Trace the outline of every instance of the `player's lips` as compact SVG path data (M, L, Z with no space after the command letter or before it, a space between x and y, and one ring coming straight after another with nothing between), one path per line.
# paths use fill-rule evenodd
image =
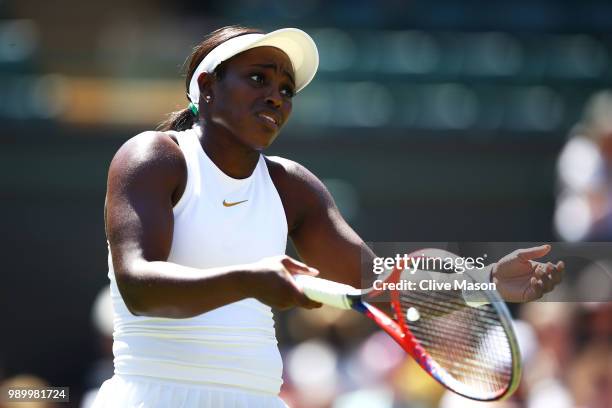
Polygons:
M280 116L277 114L270 111L264 111L256 113L256 116L265 123L272 126L277 129L279 128L282 122Z

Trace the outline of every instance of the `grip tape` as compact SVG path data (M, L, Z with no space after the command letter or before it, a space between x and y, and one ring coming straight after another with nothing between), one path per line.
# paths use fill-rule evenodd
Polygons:
M352 302L346 295L361 295L360 290L356 289L352 286L336 282L307 275L294 275L293 277L298 286L304 292L306 296L312 300L341 309L347 310L351 309Z

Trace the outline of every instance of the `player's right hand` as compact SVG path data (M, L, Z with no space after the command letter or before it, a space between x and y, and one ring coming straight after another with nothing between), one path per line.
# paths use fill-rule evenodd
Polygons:
M255 298L261 302L275 308L283 310L297 306L311 309L320 307L322 304L309 299L296 284L292 276L296 274L304 274L314 276L318 275L318 270L310 267L286 255L269 257L252 264L251 271L244 283L244 287L249 296Z

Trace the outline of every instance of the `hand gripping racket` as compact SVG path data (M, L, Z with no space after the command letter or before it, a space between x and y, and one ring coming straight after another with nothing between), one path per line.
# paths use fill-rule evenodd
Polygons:
M462 290L393 290L390 294L390 305L394 315L390 317L364 300L373 294L373 289L359 290L347 285L306 275L294 275L296 282L310 299L341 309L352 309L362 313L374 321L400 345L432 377L451 391L475 400L488 401L506 398L516 389L520 380L520 355L509 312L505 304L495 291L484 291L479 293L479 297L484 296L485 301L469 302ZM406 278L409 272L396 266L385 282L398 282ZM460 279L473 283L477 282L467 274L461 274Z

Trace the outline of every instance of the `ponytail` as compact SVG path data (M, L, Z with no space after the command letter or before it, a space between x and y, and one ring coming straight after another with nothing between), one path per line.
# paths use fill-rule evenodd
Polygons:
M162 131L167 131L171 130L178 131L183 131L189 129L194 125L196 121L196 117L194 113L190 108L187 108L182 110L173 112L169 114L167 119L162 122L157 126L157 130Z

